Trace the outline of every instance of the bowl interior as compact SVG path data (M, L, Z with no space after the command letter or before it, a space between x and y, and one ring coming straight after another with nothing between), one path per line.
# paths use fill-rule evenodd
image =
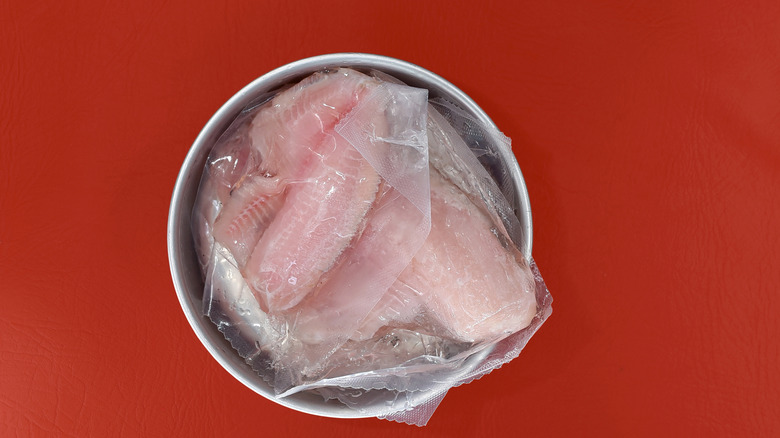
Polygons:
M318 415L342 418L354 418L367 416L334 400L326 402L319 395L303 392L281 399L275 397L273 390L236 352L213 323L203 313L203 283L192 239L190 217L206 161L211 148L237 115L253 100L322 69L344 66L364 71L377 70L390 74L411 86L429 89L429 97L442 97L457 104L486 126L495 126L489 117L464 93L442 78L415 65L395 59L374 55L346 53L307 58L279 68L257 79L233 96L208 122L196 139L185 159L175 186L170 208L167 235L170 266L175 288L185 314L195 333L214 358L232 375L254 391L278 403L297 410ZM491 173L497 171L511 176L511 182L500 186L505 195L516 208L516 213L524 232L524 253L530 255L532 238L531 215L527 192L520 169L512 152L500 149L500 169L487 169Z

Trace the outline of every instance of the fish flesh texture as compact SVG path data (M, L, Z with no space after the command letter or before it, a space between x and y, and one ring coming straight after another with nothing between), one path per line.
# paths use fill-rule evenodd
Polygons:
M417 313L427 315L430 319L427 330L436 335L448 334L454 339L471 342L496 339L517 331L528 325L536 312L533 277L527 264L516 252L508 250L496 234L496 228L487 215L452 184L442 178L438 172L431 172L432 223L430 235L407 269L403 271L387 295L392 316L384 315L377 317L377 321L396 319L402 324L413 319L412 315L403 313L416 308ZM392 303L414 303L401 310ZM427 329L420 325L419 330Z
M379 177L367 161L340 136L335 135L327 139L332 142L333 149L315 168L306 181L291 184L285 202L255 247L248 261L245 274L250 285L263 301L264 307L271 312L286 310L297 304L317 285L322 275L329 270L356 234L367 212L373 203L379 184Z
M463 342L494 341L529 326L537 311L534 278L527 261L508 236L517 234L519 226L505 200L496 197L498 188L473 155L461 137L436 108L441 105L428 107L428 148L431 159L430 186L432 217L431 233L421 249L355 333L352 339L368 339L383 328L402 327Z
M258 164L246 172L222 202L224 206L214 225L213 238L230 251L264 310L271 312L284 311L301 301L316 285L322 273L329 269L354 236L374 198L379 184L379 177L373 169L334 129L339 120L351 111L365 93L377 85L377 81L353 70L340 69L334 72L315 74L277 96L255 116L249 129L250 148L256 153ZM381 131L381 123L375 123L377 129Z
M431 171L431 198L432 218L431 231L423 246L356 332L357 339L371 338L383 327L401 327L432 335L442 336L464 342L475 342L498 339L526 327L536 314L536 302L533 276L527 263L516 252L506 248L497 235L497 229L486 213L480 210L465 194L435 171Z

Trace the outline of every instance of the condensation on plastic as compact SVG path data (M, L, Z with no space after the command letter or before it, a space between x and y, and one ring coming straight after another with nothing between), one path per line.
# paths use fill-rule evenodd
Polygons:
M525 248L524 230L516 216L517 205L510 205L507 199L507 194L512 194L515 190L510 174L506 172L497 149L499 148L511 151L511 140L498 130L484 125L453 104L441 98L435 98L430 101L429 117L432 121L429 136L434 137L434 142L446 143L446 147L432 147L431 164L464 192L478 197L485 205L487 210L493 217L494 223L504 227L503 232L520 248ZM530 258L530 254L524 254L525 258Z
M268 312L242 273L249 249L233 246L233 251L214 239L214 224L229 201L251 177L272 179L252 139L252 124L259 111L274 104L274 94L260 96L240 114L216 144L209 157L193 213L193 231L205 278L204 311L238 352L282 397L302 391L318 392L325 400L336 399L364 414L423 426L451 387L470 382L513 359L550 314L552 300L530 255L519 253L523 241L522 228L503 193L513 190L510 177L498 164L497 148L509 148L509 139L496 130L484 126L450 103L436 98L427 104L427 91L408 87L382 73L374 72L368 90L328 134L346 141L366 160L381 178L372 207L366 212L357 233L332 269L324 274L325 282L288 311ZM493 234L528 272L537 310L528 326L516 332L474 343L454 336L451 331L434 327L422 331L410 329L410 321L400 317L396 327L373 326L363 320L387 295L387 291L429 235L431 224L430 178L439 174L469 197L493 221ZM414 305L400 293L387 309L401 316L403 306ZM316 177L283 180L285 187L317 183ZM421 310L415 321L436 319ZM340 292L360 290L360 299ZM287 196L289 188L274 192L273 196ZM333 313L348 317L333 320ZM384 247L382 257L373 254Z

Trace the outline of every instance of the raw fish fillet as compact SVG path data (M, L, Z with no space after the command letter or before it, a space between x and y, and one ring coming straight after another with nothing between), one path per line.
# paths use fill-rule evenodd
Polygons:
M268 178L261 176L249 180L232 190L230 195L230 202L226 202L223 209L214 226L214 238L225 246L231 253L239 266L243 267L261 237L276 215L284 200L284 187L278 178Z
M270 103L263 107L253 120L250 135L253 148L260 152L264 163L264 172L294 180L306 175L320 154L332 146L332 137L335 125L356 106L361 97L378 84L377 80L350 69L339 69L334 72L324 73L316 73L275 97Z
M334 150L316 168L309 180L291 185L286 201L256 246L247 264L245 275L250 286L258 293L264 307L271 312L283 311L297 304L316 286L324 272L328 271L356 234L376 195L380 178L367 161L339 135L330 137Z
M239 212L243 207L245 202L230 202L231 196L246 178L247 174L251 174L259 161L258 154L251 148L248 133L249 124L247 119L237 122L226 132L210 153L202 180L200 185L192 218L193 226L193 235L203 271L207 273L214 246L214 225L219 217L223 223L233 220L236 213L225 213L226 208L231 208ZM247 228L247 232L252 233L256 231ZM217 231L224 227L217 225Z
M321 275L332 266L359 229L366 213L374 200L380 179L373 169L352 146L333 130L336 125L378 81L353 70L340 69L334 72L315 74L277 96L256 114L249 129L251 147L260 157L260 162L236 183L214 225L214 239L230 250L264 311L275 312L285 310L297 304L315 287ZM372 120L380 135L383 129L381 119Z
M456 187L435 171L431 170L431 198L432 218L431 231L425 243L380 302L365 319L355 337L359 339L371 338L382 326L414 329L427 334L449 337L458 341L471 342L497 339L526 327L537 313L533 276L526 262L516 252L504 247L490 218Z
M344 263L323 278L322 284L310 298L303 302L295 317L294 336L310 345L334 340L343 343L355 330L360 322L384 295L387 288L405 267L413 255L405 240L414 235L424 218L410 202L391 187L384 185L385 191L367 216L366 226L360 237L344 252ZM391 275L391 278L380 278L380 275ZM385 285L381 290L376 287L381 284ZM394 267L388 264L399 264Z

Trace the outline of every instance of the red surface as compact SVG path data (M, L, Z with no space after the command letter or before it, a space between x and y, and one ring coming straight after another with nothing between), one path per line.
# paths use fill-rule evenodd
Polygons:
M570 3L533 1L524 5L485 1L417 1L402 7L390 2L230 2L230 6L199 2L75 2L0 1L0 436L356 436L391 437L411 435L452 436L776 436L780 431L780 196L780 3L699 1ZM555 298L554 313L517 360L477 382L452 390L424 429L374 419L333 420L293 412L260 397L236 381L213 360L193 334L179 306L169 275L165 237L167 210L177 172L192 141L213 112L238 89L266 71L299 58L338 51L368 51L409 60L445 76L473 97L510 137L527 180L534 213L534 255Z

